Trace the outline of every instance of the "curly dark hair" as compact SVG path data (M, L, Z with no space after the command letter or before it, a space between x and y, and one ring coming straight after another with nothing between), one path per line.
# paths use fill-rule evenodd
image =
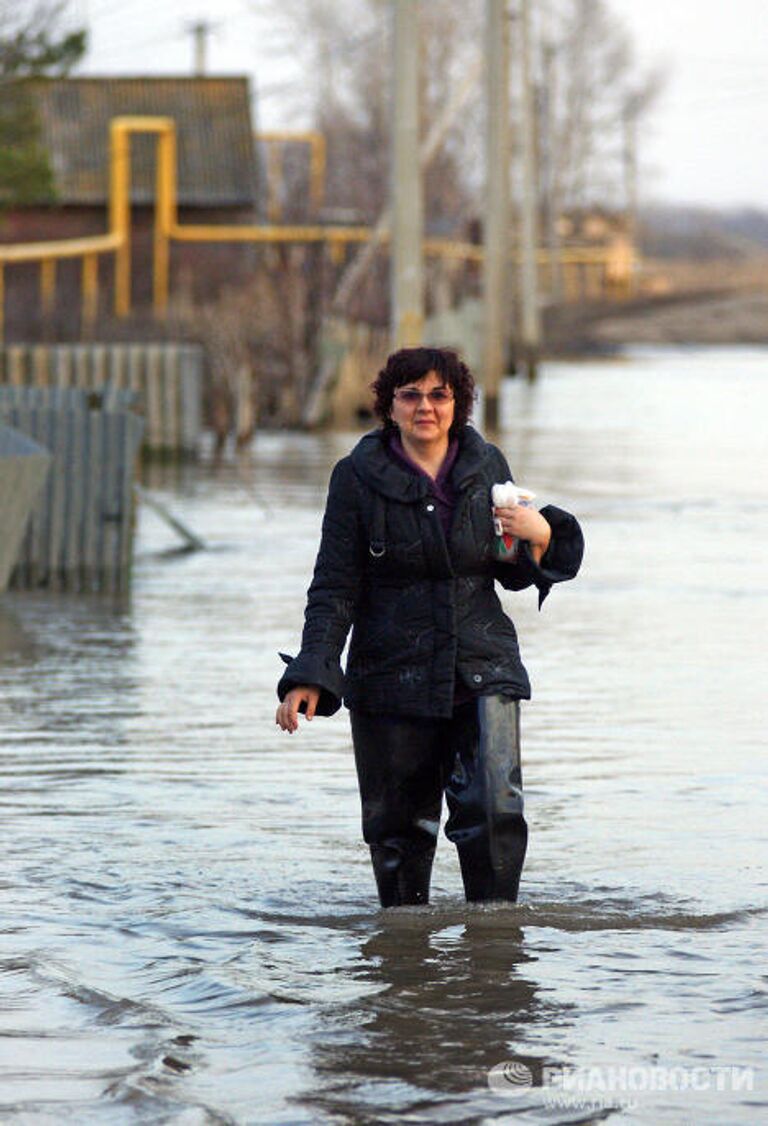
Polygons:
M455 404L453 421L450 432L451 437L466 424L470 417L475 396L475 381L469 369L455 350L445 348L423 347L409 347L398 350L389 356L385 366L371 385L375 397L373 410L386 428L394 428L390 415L395 389L408 383L418 382L433 370L453 391Z

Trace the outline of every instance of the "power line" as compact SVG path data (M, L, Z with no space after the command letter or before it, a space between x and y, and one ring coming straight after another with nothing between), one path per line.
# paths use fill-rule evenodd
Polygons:
M150 37L142 40L130 42L122 41L118 47L117 43L111 48L104 50L100 47L96 50L90 51L87 57L93 63L97 65L104 59L109 59L119 55L126 55L131 51L154 45L159 47L182 39L187 33L177 31L172 34L169 28L167 32L160 31L156 32Z
M728 103L747 98L756 102L768 95L768 83L763 83L751 88L746 88L719 91L713 90L697 95L672 99L669 103L679 106L693 107L712 104L716 105ZM762 113L765 107L756 105L755 109Z
M96 19L100 20L108 17L116 13L124 15L130 15L135 21L135 13L129 13L126 9L125 0L113 0L113 3L107 3L105 7L93 9L89 3L87 10L87 20L90 24Z
M95 42L125 42L127 47L131 45L133 35L139 33L150 34L159 24L161 28L168 25L164 24L163 17L168 13L158 10L145 20L137 20L135 15L125 18L126 13L115 13L115 20L96 20L91 22L88 28L89 33ZM173 27L178 27L180 22L177 18Z

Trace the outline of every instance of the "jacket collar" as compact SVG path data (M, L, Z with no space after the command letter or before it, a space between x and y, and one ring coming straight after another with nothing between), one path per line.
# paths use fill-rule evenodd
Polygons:
M392 499L409 502L419 500L429 492L429 481L424 477L415 475L393 459L386 449L386 438L384 429L377 429L363 436L351 452L352 464L359 477L372 489ZM478 473L489 450L487 443L473 427L466 425L458 432L459 452L451 475L454 486L461 490Z
M485 461L492 454L492 447L486 442L478 431L472 425L466 425L459 435L460 444L457 459L452 472L452 480L457 489L464 489L469 483L481 470Z

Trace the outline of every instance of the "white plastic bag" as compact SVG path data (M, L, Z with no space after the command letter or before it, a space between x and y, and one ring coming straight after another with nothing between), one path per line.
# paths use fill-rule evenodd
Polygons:
M498 507L511 507L517 505L531 507L536 494L530 490L516 484L511 481L494 484L491 489L492 510ZM504 533L499 518L493 516L495 534L494 541L494 555L501 561L512 562L516 559L518 550L518 538Z

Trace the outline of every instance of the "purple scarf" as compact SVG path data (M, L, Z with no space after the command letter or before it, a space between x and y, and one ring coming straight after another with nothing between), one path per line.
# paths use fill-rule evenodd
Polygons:
M389 436L389 448L394 457L410 471L425 478L429 483L431 493L437 504L438 515L447 540L456 502L456 491L450 479L450 475L458 454L459 446L458 439L454 438L450 441L447 452L437 475L434 479L409 456L402 443L399 433L395 432Z

